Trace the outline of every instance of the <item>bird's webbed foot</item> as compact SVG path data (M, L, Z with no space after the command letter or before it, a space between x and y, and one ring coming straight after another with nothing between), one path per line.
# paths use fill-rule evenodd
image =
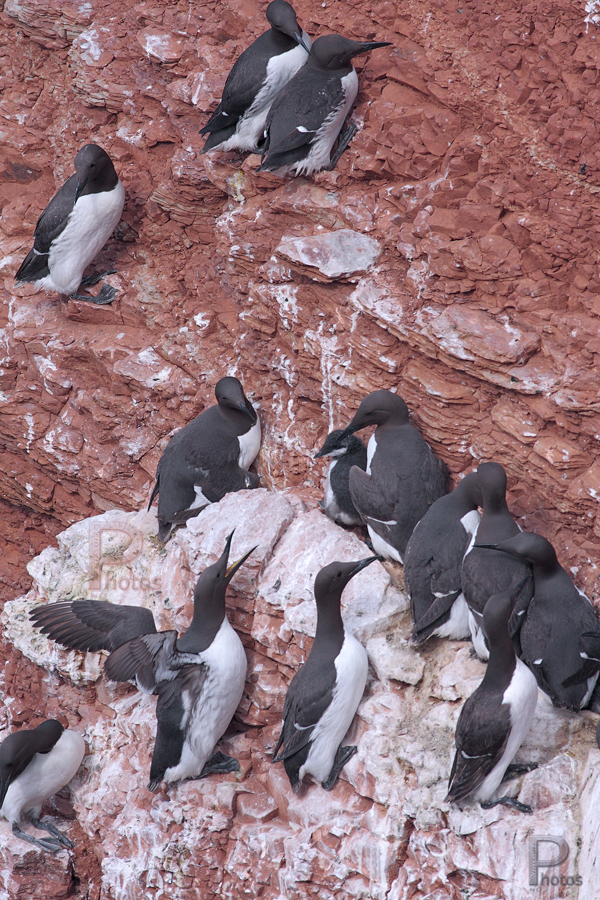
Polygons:
M326 790L331 790L334 786L342 769L345 765L357 751L357 746L353 745L348 745L339 747L330 773L326 780L322 782L322 787Z

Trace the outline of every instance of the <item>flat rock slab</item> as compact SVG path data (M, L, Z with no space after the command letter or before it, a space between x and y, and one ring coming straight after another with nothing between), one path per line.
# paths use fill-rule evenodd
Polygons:
M375 264L381 253L381 246L375 239L349 229L342 229L308 237L284 237L277 248L277 252L292 262L311 268L315 268L328 279L336 279L366 272Z

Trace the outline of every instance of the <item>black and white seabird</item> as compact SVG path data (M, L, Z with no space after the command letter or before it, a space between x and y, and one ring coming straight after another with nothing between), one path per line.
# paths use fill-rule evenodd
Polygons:
M273 762L282 761L295 794L300 791L304 777L309 774L327 790L333 789L342 768L357 750L356 746L340 746L352 721L364 691L368 670L367 650L344 627L340 610L342 592L352 577L380 557L374 556L357 562L334 562L320 570L315 580L314 591L317 608L317 626L314 642L306 662L293 678L287 692L283 714L283 726L275 749Z
M340 137L337 150L332 158L331 151L358 93L358 76L350 61L354 57L380 47L389 46L390 42L358 42L336 34L318 37L312 45L307 62L278 94L270 109L265 126L265 139L259 171L273 171L281 175L292 173L296 175L313 173L325 168L333 168L357 130L353 125Z
M510 797L491 799L505 777L508 768L528 731L535 712L538 691L536 680L529 668L516 656L509 632L508 622L519 593L529 579L525 579L511 590L495 594L487 601L483 616L483 623L490 645L489 660L484 678L476 690L466 701L460 713L455 734L456 752L451 772L446 800L461 805L465 801L479 801L485 809L499 804L510 806L520 811L531 813L531 808ZM532 765L510 767L514 774L530 770Z
M374 550L378 554L402 563L405 549L414 528L433 502L446 493L447 471L445 464L437 458L417 429L409 423L407 405L401 397L386 390L378 390L368 395L361 403L351 422L342 433L339 440L369 425L378 425L368 443L366 473L354 466L350 472L350 493L355 506L367 526Z
M464 554L471 539L476 532L480 519L477 507L482 505L482 496L476 471L464 477L453 491L435 501L416 526L407 544L404 559L404 580L410 599L413 628L411 639L416 646L422 644L432 635L459 640L469 637L468 609L461 586L461 571Z
M223 150L237 149L245 151L253 151L262 140L267 114L277 94L306 62L311 46L310 37L299 27L293 7L284 0L274 0L267 6L266 17L272 27L251 44L237 59L227 78L220 103L200 133L209 135L203 148L203 153L216 148Z
M110 304L116 295L116 289L105 284L96 297L75 293L80 285L88 286L98 283L105 275L112 274L115 270L83 278L83 272L102 248L120 220L125 200L125 190L107 153L96 144L86 144L75 156L74 164L76 173L69 178L48 204L36 224L33 247L21 265L15 277L17 283L33 282L37 288L57 292L75 299L89 301L99 304Z
M499 551L478 548L473 544L493 544L521 533L521 529L510 513L506 501L507 480L505 470L498 462L481 463L477 471L483 501L482 516L476 535L472 538L462 565L462 588L469 610L469 622L473 644L477 655L484 660L488 658L488 650L481 626L483 611L491 595L510 589L529 575L529 584L522 589L509 626L518 651L518 632L522 622L522 617L532 596L533 586L530 564L516 558L511 558Z
M72 849L75 845L50 822L42 822L40 816L43 802L61 789L74 777L84 756L85 746L83 738L75 732L66 730L58 720L47 720L35 728L11 733L0 745L0 812L11 825L13 833L24 840L50 852L56 852L64 848ZM33 826L49 833L51 837L37 839L26 833L20 828L21 816L29 812Z
M159 497L158 508L159 540L165 543L174 528L195 516L208 504L221 500L227 493L259 487L259 476L247 471L259 451L261 438L260 422L238 379L234 377L225 377L218 382L215 389L217 404L205 410L172 437L162 454L157 467L156 482L151 495L148 510L158 493Z
M593 649L590 639L581 637L586 633L600 631L600 621L589 599L577 588L568 574L560 565L552 544L540 535L529 533L521 533L513 537L495 544L495 550L525 561L533 566L533 596L526 609L520 631L521 657L533 672L541 689L550 697L555 707L578 711L588 705L596 684L600 670L600 661L587 655L586 649Z
M169 783L219 772L230 772L239 769L238 761L215 750L215 746L227 728L241 700L246 677L247 661L241 640L228 621L225 604L226 589L233 576L255 547L228 568L232 531L220 559L201 573L194 591L194 611L191 625L180 638L175 631L157 632L152 614L149 610L89 600L67 601L35 607L30 614L35 625L52 639L71 649L111 651L103 667L106 678L115 681L134 681L141 691L157 695L157 732L150 773L149 789L155 792L163 781Z
M350 526L362 526L363 522L352 501L349 485L349 477L350 469L355 465L365 471L367 463L367 449L363 442L354 435L347 435L340 440L341 430L334 430L327 437L323 445L314 458L328 456L332 458L326 477L325 498L318 503L324 511L335 523Z

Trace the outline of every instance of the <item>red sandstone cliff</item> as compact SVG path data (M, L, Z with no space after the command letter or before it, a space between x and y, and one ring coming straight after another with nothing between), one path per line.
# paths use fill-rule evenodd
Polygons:
M317 496L323 466L311 458L329 426L343 424L366 391L394 385L406 399L417 425L456 474L493 457L508 469L511 507L523 525L549 536L581 587L597 594L600 495L598 366L600 298L599 17L595 3L485 2L297 2L298 19L312 36L329 31L395 42L359 62L361 88L354 114L360 131L333 173L287 181L254 173L259 157L199 156L201 127L234 58L265 26L256 0L203 3L68 2L54 6L46 0L5 0L0 39L0 285L2 341L0 431L5 444L0 471L0 497L6 502L4 580L27 587L23 563L65 525L114 506L137 509L145 502L158 457L170 434L213 401L213 386L225 371L240 375L248 394L259 403L266 432L258 468L266 486ZM112 155L128 194L123 223L101 257L119 270L110 280L120 291L112 307L98 308L14 287L13 275L30 245L35 220L59 184L70 174L76 149L93 139ZM12 668L13 722L26 722L48 700L42 676L4 644Z

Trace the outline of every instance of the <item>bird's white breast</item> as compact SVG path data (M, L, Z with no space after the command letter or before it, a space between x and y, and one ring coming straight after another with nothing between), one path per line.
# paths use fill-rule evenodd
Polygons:
M104 245L120 220L124 204L125 190L120 180L112 191L89 194L79 197L69 217L66 227L51 245L48 262L50 275L35 283L39 286L69 295L76 291L81 281L85 269Z
M306 762L299 770L300 780L306 774L310 774L319 782L324 781L331 772L337 751L353 719L363 694L368 674L368 660L366 649L345 629L342 648L335 660L336 680L331 703L315 727L311 739L311 745Z
M474 540L479 524L481 520L481 516L477 510L471 510L460 519L460 522L467 534ZM472 543L471 541L468 549L471 549Z
M261 441L261 429L260 420L257 416L256 422L249 431L242 435L238 435L238 439L240 447L240 451L238 463L241 468L247 470L254 460L259 452Z
M371 474L371 466L374 455L377 448L377 444L376 440L375 433L373 433L370 438L368 442L367 449L367 463L366 470L367 474Z
M32 811L38 816L43 802L67 784L73 778L81 763L85 750L85 744L81 735L66 729L50 752L44 754L36 753L27 767L9 787L0 812L11 824L19 822L22 812Z

